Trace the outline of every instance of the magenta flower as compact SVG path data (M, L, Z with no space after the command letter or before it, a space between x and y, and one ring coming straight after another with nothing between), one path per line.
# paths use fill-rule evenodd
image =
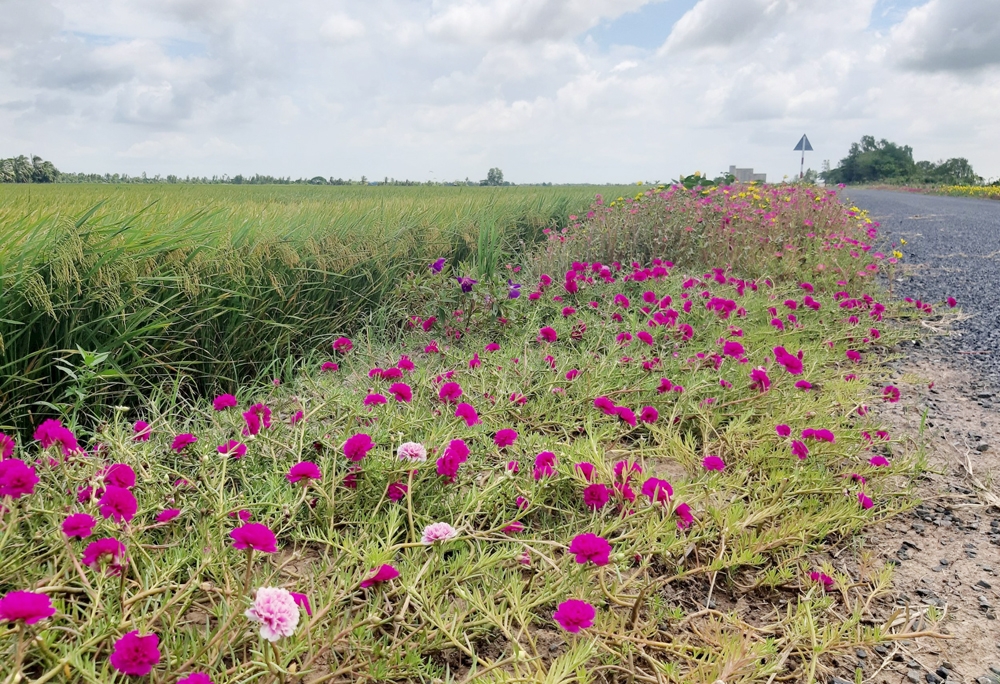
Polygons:
M108 466L104 473L104 483L128 489L130 489L136 485L136 476L134 470L126 464L117 463Z
M389 389L394 398L398 402L410 403L412 399L412 388L406 383L397 382L392 384Z
M383 564L377 568L373 569L370 576L360 583L360 588L368 588L378 583L382 583L398 577L400 573L394 566L387 564Z
M149 440L151 433L150 425L145 421L139 420L134 423L133 429L134 435L132 439L137 442L144 442Z
M470 404L464 402L457 405L455 416L464 420L469 427L481 423L481 421L475 408Z
M312 616L311 606L307 595L302 593L293 592L289 592L297 606L306 611L307 616Z
M529 506L529 502L526 498L522 496L518 496L515 501L516 507L522 510L526 510Z
M0 460L5 460L10 458L13 454L16 444L14 438L0 432Z
M17 499L25 495L32 494L36 485L39 481L34 468L27 465L19 459L7 459L0 461L0 498L7 496Z
M591 482L595 472L595 466L589 462L580 462L573 467L580 472L586 481Z
M578 377L580 371L577 369L572 369L567 371L564 378L568 381L571 381Z
M578 564L585 564L590 561L599 567L610 563L611 544L605 539L592 533L584 533L574 537L569 546L568 552L575 555L575 559Z
M875 455L869 459L869 464L876 467L885 467L890 465L890 462L883 456L879 455Z
M778 346L773 349L774 356L777 363L783 367L788 372L793 375L800 375L803 371L803 364L800 357L789 353L783 346Z
M62 523L62 530L65 536L69 538L77 537L83 539L90 536L97 521L91 515L84 513L76 513L68 516Z
M408 486L401 482L394 482L387 485L386 495L389 500L393 502L398 502L406 496L408 490Z
M170 521L174 519L180 515L181 511L175 508L167 509L160 512L156 517L156 521L162 524Z
M402 460L413 462L424 462L427 458L427 453L426 449L422 444L413 442L405 442L398 447L397 452L397 456Z
M702 463L704 468L709 471L724 471L725 465L721 457L714 455L709 455L704 458Z
M42 422L38 427L33 435L35 440L40 441L43 449L46 449L54 445L59 444L64 456L68 456L73 453L80 451L80 449L74 434L67 428L63 426L59 420L53 419L49 419Z
M659 417L659 413L656 408L649 406L644 406L640 412L639 419L643 422L649 424L655 423Z
M370 393L365 397L363 401L363 405L367 407L374 405L383 405L387 403L387 399L384 395L376 393Z
M516 460L512 460L507 462L506 466L506 470L511 474L515 474L519 473L519 462Z
M235 440L229 440L228 442L217 446L217 452L222 455L226 456L230 456L237 460L245 456L247 449L246 445Z
M555 343L558 338L557 332L552 327L547 326L540 328L537 338L539 342Z
M517 534L521 532L525 529L524 525L519 521L514 521L509 524L503 527L502 530L504 533L510 536Z
M867 496L864 492L858 492L858 500L860 504L863 509L868 509L872 508L873 504L872 499Z
M518 437L518 433L512 429L506 428L498 431L494 438L494 442L498 448L504 448L514 444Z
M687 503L678 503L674 511L675 515L679 518L677 524L678 528L682 530L689 528L695 520Z
M741 343L734 341L725 341L723 345L723 355L739 359L745 355L745 349Z
M621 306L623 308L627 309L630 307L630 303L629 298L622 294L616 294L613 299L614 304Z
M233 548L240 550L245 549L250 549L272 554L277 551L276 538L274 534L267 526L260 523L248 523L232 530L229 535L233 540Z
M26 625L34 624L55 614L56 610L52 605L49 597L45 594L28 591L12 591L0 598L0 621L13 622L22 622Z
M135 496L127 489L108 484L103 495L98 502L101 514L105 519L112 518L118 523L131 521L137 511L137 502Z
M209 676L205 673L195 672L182 679L178 680L177 684L213 684Z
M161 655L158 648L159 640L157 634L151 634L143 636L136 630L127 633L115 642L113 651L110 657L110 663L117 670L127 675L142 676L149 674L153 667L159 663Z
M340 337L332 343L332 349L336 352L343 354L347 353L353 349L353 342L349 339L345 337Z
M883 389L883 396L884 400L890 403L895 403L899 401L900 397L900 390L893 385L889 385Z
M450 456L455 458L460 462L465 462L470 454L470 450L464 440L458 439L450 441L444 452L446 456Z
M577 633L582 629L590 628L594 623L596 612L595 608L587 602L575 599L570 599L559 604L553 614L553 618L561 628L570 633Z
M946 301L948 306L953 309L957 304L957 300L953 297L948 297Z
M800 460L804 460L810 452L804 442L797 440L793 440L791 444L791 452Z
M602 396L595 398L594 403L595 408L601 410L606 415L616 415L616 406L609 398Z
M860 362L861 358L860 352L853 350L848 350L844 353L847 359L853 362Z
M126 562L125 556L126 548L121 542L114 538L108 537L91 542L84 550L82 563L98 571L103 564L110 575L119 575Z
M442 402L449 403L455 403L462 396L463 392L459 384L455 382L448 382L443 385L439 391L439 398Z
M422 542L429 545L438 542L442 542L450 540L458 536L458 531L449 524L445 522L433 523L425 527L422 534Z
M481 367L481 361L478 355L478 353L474 353L473 357L468 364L470 369L476 369Z
M664 480L650 476L643 484L641 490L642 494L650 499L651 502L666 502L673 493L670 483Z
M360 433L352 436L347 439L342 447L345 457L351 461L358 462L364 459L369 451L374 447L374 443L369 435L365 433Z
M286 475L286 479L291 483L297 483L304 480L303 484L307 484L313 480L319 481L322 475L319 468L315 463L307 461L303 461L292 466Z
M628 482L633 475L638 475L642 473L643 469L639 463L625 460L615 462L613 469L615 480L618 481Z
M171 449L179 454L181 452L187 447L197 442L198 438L189 433L183 433L175 436L171 444Z
M322 363L321 368L321 372L335 372L339 370L339 365L334 362L327 361Z
M654 345L654 340L652 335L646 331L641 331L635 334L637 338L644 343L650 346Z
M556 462L555 453L548 451L543 451L538 454L535 460L533 474L534 479L538 481L545 477L553 476Z
M802 431L802 439L813 439L830 443L835 443L835 436L829 429L818 429L807 428Z
M611 493L608 487L603 484L589 484L583 491L583 500L585 505L592 510L598 510L604 507L610 499Z
M253 622L260 624L260 633L261 637L271 642L275 642L284 637L292 636L298 624L300 617L298 605L290 592L282 588L260 587L256 592L253 605L245 611L245 616Z
M615 408L615 413L619 418L621 420L630 426L634 428L637 424L636 416L632 410L623 406L619 406Z
M777 434L781 437L786 437L790 436L791 430L789 426L784 424L778 424L775 428Z
M750 374L750 388L765 392L770 388L771 381L766 371L763 367L753 368Z
M215 397L213 401L213 409L216 411L222 411L231 408L235 408L238 404L236 397L231 394L222 394Z
M815 571L810 573L809 577L811 581L821 584L824 590L833 586L834 584L834 579L822 572Z

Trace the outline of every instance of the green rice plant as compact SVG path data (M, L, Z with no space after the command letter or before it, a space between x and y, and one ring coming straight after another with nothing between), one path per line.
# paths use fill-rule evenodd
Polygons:
M398 279L442 256L480 276L493 275L504 261L536 242L545 228L562 225L573 208L586 205L595 190L588 188L347 188L196 186L0 186L0 425L25 424L64 406L70 377L58 368L71 366L78 349L108 355L105 381L92 386L85 403L93 409L133 400L166 377L185 376L195 382L183 384L205 394L255 377L275 360L296 358L320 345L330 330L355 331L371 312L393 307Z

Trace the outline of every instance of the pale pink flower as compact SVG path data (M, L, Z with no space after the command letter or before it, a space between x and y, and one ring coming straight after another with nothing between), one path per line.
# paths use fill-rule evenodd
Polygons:
M289 591L282 588L262 587L257 590L253 606L245 611L245 615L252 621L260 624L260 633L263 638L271 642L276 642L282 637L289 637L294 633L299 621L300 613L294 598Z
M426 449L422 444L414 442L407 442L400 445L397 450L397 454L400 459L412 462L422 462L427 460L427 453Z
M422 536L422 542L425 544L432 544L439 541L446 541L454 538L458 536L458 531L449 524L444 522L429 524L424 530Z

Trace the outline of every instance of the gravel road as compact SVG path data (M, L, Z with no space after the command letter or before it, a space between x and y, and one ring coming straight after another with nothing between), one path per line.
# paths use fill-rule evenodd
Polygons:
M954 324L952 330L959 334L937 341L947 358L960 361L979 375L982 385L973 389L993 396L979 397L988 409L993 402L1000 403L1000 339L1000 201L925 195L900 192L847 189L843 193L859 207L868 210L873 218L881 223L883 237L889 241L906 240L904 266L897 274L894 290L901 296L908 296L939 304L949 297L956 297L962 312L971 316Z

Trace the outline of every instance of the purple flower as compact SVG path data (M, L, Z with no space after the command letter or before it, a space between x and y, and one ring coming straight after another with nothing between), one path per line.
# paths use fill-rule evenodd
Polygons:
M478 283L478 281L467 277L456 277L456 279L459 284L461 288L462 292L467 293L471 292L474 285Z
M438 259L434 262L429 267L432 272L436 274L441 273L446 262L446 258L443 257Z

